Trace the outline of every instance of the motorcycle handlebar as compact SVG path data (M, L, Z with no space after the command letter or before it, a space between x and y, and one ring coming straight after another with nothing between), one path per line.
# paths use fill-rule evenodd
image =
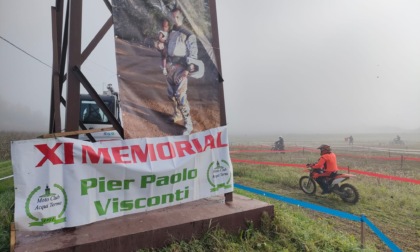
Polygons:
M324 173L324 169L314 169L312 166L315 164L307 164L306 166L309 171L311 172Z

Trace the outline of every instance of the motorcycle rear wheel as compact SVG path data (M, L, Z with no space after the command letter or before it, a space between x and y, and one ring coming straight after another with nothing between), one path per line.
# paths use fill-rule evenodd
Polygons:
M358 190L353 185L349 184L345 183L347 184L342 184L339 189L342 194L340 196L342 200L348 203L356 204L359 201L360 197Z
M316 183L313 179L308 176L302 176L299 181L299 185L301 189L305 194L312 195L316 193Z

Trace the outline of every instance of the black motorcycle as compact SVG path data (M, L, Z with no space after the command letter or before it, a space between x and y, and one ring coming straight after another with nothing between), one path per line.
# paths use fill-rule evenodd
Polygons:
M284 145L279 144L275 143L271 149L271 151L284 151L285 149Z

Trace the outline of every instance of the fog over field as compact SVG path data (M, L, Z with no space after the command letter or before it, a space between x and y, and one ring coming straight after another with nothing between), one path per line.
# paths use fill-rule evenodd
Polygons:
M393 1L389 0L317 1L305 0L297 1L275 0L256 1L246 0L216 1L227 119L230 135L237 136L300 134L324 134L353 135L365 133L387 133L391 135L420 134L420 28L420 0ZM28 0L0 1L0 116L0 130L22 130L47 132L50 108L52 48L51 29L51 6L56 5L54 0L34 1ZM117 75L113 34L112 28L81 68L100 94L109 82L117 88ZM109 17L110 13L102 1L84 1L82 47L86 46Z

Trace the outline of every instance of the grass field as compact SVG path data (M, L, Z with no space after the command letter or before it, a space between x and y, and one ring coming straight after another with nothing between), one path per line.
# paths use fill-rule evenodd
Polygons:
M2 180L0 182L0 251L9 251L10 237L10 224L13 220L14 191L13 182L13 177L8 179ZM32 139L39 135L39 133L30 132L6 132L0 131L0 178L4 178L13 174L12 168L10 148L11 144L11 141L28 139Z
M361 201L355 205L346 204L341 199L334 195L320 196L306 196L299 188L298 183L299 177L305 174L302 169L288 167L263 165L252 165L244 163L234 164L234 173L235 183L241 184L323 206L359 215L364 214L389 238L398 246L405 251L420 251L420 203L419 199L420 185L359 175L348 182L357 187L361 195ZM367 156L363 158L340 157L340 150L338 154L338 162L342 166L360 170L367 170L394 176L410 177L419 179L418 174L420 167L420 162L404 162L402 167L400 161L387 161L371 159ZM282 154L278 153L254 153L236 153L231 155L232 159L267 161L278 163L306 164L315 160L320 156L316 153L303 152L295 152ZM311 213L321 220L328 220L332 224L337 227L337 231L349 231L357 237L360 233L359 226L321 214ZM380 241L376 241L376 237L370 236L369 240L374 242L379 252L385 250Z
M403 251L420 251L420 185L360 175L348 182L358 187L362 199L355 205L347 204L335 195L322 196L318 194L314 196L305 195L299 188L298 181L301 176L306 174L304 169L278 165L240 163L236 161L234 165L234 179L236 183L357 215L363 214ZM236 234L226 234L223 230L211 229L204 237L187 242L178 241L159 251L360 251L360 223L353 222L252 194L236 188L234 192L271 203L275 206L275 219L264 218L262 230L257 230L250 224L248 229ZM369 171L396 176L419 179L420 162L402 159L392 160L372 158L377 156L392 157L408 156L419 157L416 152L401 153L410 149L419 150L415 141L404 146L386 146L386 142L380 145L376 142L367 141L362 145L347 146L337 138L337 142L331 139L333 150L337 153L339 165L353 169ZM245 143L231 144L231 159L236 160L253 160L261 162L304 164L316 161L320 154L311 152L310 148L318 145L322 139L305 142L299 140L291 144L286 143L286 148L290 150L307 146L300 151L291 151L284 154L269 151L271 143L262 141L255 141L255 144ZM14 200L13 179L0 181L0 251L9 251L10 224L13 219L12 208ZM381 241L366 227L366 242L364 251L389 251L386 245ZM0 164L0 178L13 174L10 160L2 160ZM240 152L246 149L250 152Z

